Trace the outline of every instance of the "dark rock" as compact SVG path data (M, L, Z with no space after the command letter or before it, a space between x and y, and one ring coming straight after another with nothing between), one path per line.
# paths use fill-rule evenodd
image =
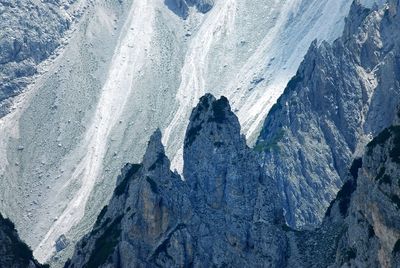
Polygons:
M393 0L390 6L370 9L363 7L358 1L354 1L347 19L343 36L331 44L323 42L319 45L315 41L311 46L295 77L289 82L283 94L269 113L255 148L259 152L267 174L277 180L280 194L284 201L285 218L291 227L315 226L319 225L328 206L340 188L347 179L347 172L354 157L361 156L370 136L375 136L391 124L396 115L396 108L400 101L400 46L399 21L397 2ZM393 157L397 157L394 151Z
M14 225L10 220L6 219L0 214L0 267L16 267L20 268L27 267L31 268L36 267L49 267L46 265L42 265L37 262L33 257L31 249L22 241L20 239L18 235Z

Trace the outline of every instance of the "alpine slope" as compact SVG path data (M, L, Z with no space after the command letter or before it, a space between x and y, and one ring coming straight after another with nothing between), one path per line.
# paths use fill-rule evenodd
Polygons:
M230 99L234 111L238 116L249 144L253 143L269 110L283 91L288 81L294 74L313 40L332 42L343 30L344 19L352 0L221 0L209 1L210 9L203 9L182 0L128 0L118 1L96 0L82 0L75 3L76 8L85 8L65 36L63 43L51 58L39 64L40 71L23 93L14 99L11 112L0 119L0 210L15 222L21 236L34 250L35 257L43 263L56 254L62 259L73 253L71 245L61 252L56 252L55 241L64 234L72 244L92 226L99 211L109 199L121 166L127 162L139 162L151 133L158 127L162 130L168 156L173 160L173 168L181 173L183 140L190 113L200 97L208 92L218 96L224 95Z

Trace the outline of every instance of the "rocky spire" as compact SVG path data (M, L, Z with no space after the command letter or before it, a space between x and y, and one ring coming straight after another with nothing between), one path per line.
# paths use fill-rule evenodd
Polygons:
M240 128L237 118L232 112L226 98L222 97L218 100L208 94L201 98L199 105L194 109L189 125L185 145L185 182L169 170L169 161L165 156L161 140L161 133L158 129L151 137L141 165L129 165L124 169L115 192L109 204L99 216L98 220L91 233L78 244L76 252L67 267L104 267L110 263L114 267L152 266L171 267L205 266L210 267L216 266L241 267L262 265L268 267L281 267L285 261L286 241L283 235L279 219L281 211L273 204L278 196L271 196L274 190L269 184L270 179L265 177L240 133ZM194 130L198 131L192 136Z
M162 134L160 129L156 129L154 133L151 136L145 153L143 159L143 168L149 172L152 172L156 170L160 172L168 173L170 166L170 161L165 154L165 150L161 140L162 140Z
M184 149L184 176L192 190L192 197L195 204L207 205L215 209L220 209L225 208L226 210L236 214L245 214L250 218L252 211L245 207L247 206L254 207L256 198L258 181L261 176L261 171L247 146L244 138L240 133L240 125L237 118L231 110L228 101L224 96L217 100L212 94L207 94L200 99L199 104L194 108L190 118L190 122L186 133Z

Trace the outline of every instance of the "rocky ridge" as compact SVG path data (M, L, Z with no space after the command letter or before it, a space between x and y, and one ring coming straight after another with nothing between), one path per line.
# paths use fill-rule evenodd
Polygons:
M357 0L353 3L345 25L344 35L332 44L324 42L319 46L314 41L296 75L288 84L284 93L269 113L255 148L260 154L266 173L277 180L279 191L284 201L285 217L291 227L316 226L320 223L329 204L345 181L353 158L362 155L365 144L393 121L400 94L399 87L400 76L399 47L400 36L398 32L400 21L398 1L392 0L381 8L375 6L370 9L363 6Z
M399 159L400 151L400 129L399 120L396 119L395 124L385 129L366 146L366 153L361 157L354 160L348 174L347 180L335 199L328 208L322 225L314 231L287 231L290 252L289 263L294 264L298 267L400 267L400 219L399 215L400 203Z
M271 178L265 177L252 152L246 145L244 137L240 133L240 128L237 118L231 111L227 100L223 97L217 101L212 95L205 95L193 111L185 141L185 181L181 180L180 176L170 171L170 163L164 152L160 131L156 131L151 138L141 165L125 165L109 205L103 209L91 233L84 237L77 245L74 255L65 267L121 267L144 266L183 267L224 266L281 267L285 261L285 248L286 240L281 229L283 222L281 210L274 202L276 197Z
M400 219L399 215L400 205L400 183L399 179L400 149L400 129L399 120L396 124L384 130L368 144L365 155L354 164L356 168L350 181L346 182L336 203L342 215L348 214L345 220L346 230L338 242L338 249L336 255L336 266L342 266L346 263L353 267L398 267L400 263Z
M170 163L165 154L160 131L156 131L151 138L142 163L133 165L129 164L124 167L109 205L102 210L92 231L78 243L73 257L64 267L125 267L140 266L185 267L194 266L267 267L397 267L400 263L400 219L399 215L400 203L399 165L400 161L400 129L397 118L395 124L382 132L369 143L363 157L355 159L347 173L347 180L326 212L322 225L311 231L296 231L285 225L274 181L263 174L252 152L247 147L239 131L237 120L224 97L217 100L210 95L205 95L193 111L185 139L185 180L170 170Z

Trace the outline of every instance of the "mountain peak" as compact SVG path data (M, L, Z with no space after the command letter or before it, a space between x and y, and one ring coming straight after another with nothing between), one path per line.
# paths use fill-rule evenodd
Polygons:
M240 134L240 126L238 118L232 111L229 102L226 97L222 96L217 100L213 95L208 93L201 97L198 105L194 108L190 117L190 122L185 137L185 147L191 146L197 138L203 135L212 137L213 142L216 143L222 142L221 137L225 135L230 136L226 140L236 139L237 141L242 140L238 143L245 143L245 139Z
M169 170L170 166L170 162L166 155L165 154L165 150L161 140L162 140L162 135L161 131L158 127L151 136L148 143L146 151L143 158L143 166L145 170L151 171L155 170L158 166L166 170Z

